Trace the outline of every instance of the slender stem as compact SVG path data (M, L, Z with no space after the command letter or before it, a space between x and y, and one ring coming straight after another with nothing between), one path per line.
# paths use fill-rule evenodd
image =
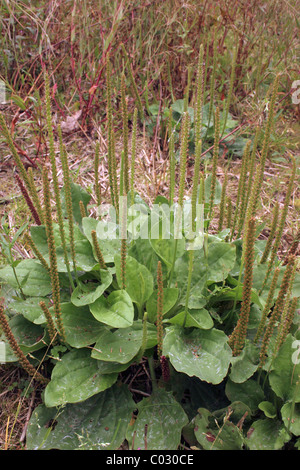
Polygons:
M26 297L23 291L17 276L15 268L13 264L12 263L12 267L14 275L15 278L19 289L22 297L24 301L26 298Z
M183 329L185 327L188 311L188 305L190 293L192 277L193 270L194 254L194 250L190 250L189 253L189 263L188 276L188 280L186 296L185 308L183 324L182 325Z
M174 252L174 256L172 262L172 264L169 276L168 287L171 287L172 278L173 278L174 269L176 258L177 248L178 244L178 240L177 237L175 241Z

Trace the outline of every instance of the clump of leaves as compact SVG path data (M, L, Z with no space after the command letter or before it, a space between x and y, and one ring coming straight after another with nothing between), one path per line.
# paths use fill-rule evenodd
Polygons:
M176 450L182 441L202 449L280 449L287 445L299 447L300 364L293 351L299 349L298 319L294 316L300 293L300 280L294 256L286 267L272 257L273 266L261 261L263 248L252 205L241 210L246 229L242 238L235 235L223 216L218 233L210 234L209 229L216 205L226 198L214 171L200 179L195 175L192 199L183 199L191 115L185 111L180 136L180 176L178 203L160 196L149 206L131 187L126 195L125 188L129 180L129 167L122 156L120 180L117 182L112 123L109 123L109 172L113 204L109 208L110 214L101 213L97 218L89 216L90 193L71 181L67 171L66 152L61 142L60 155L64 163L64 185L61 191L56 183L55 159L51 156L53 188L43 172L44 206L40 210L44 224L31 225L29 231L35 257L8 264L0 270L1 282L15 290L15 296L6 299L0 313L6 334L6 361L26 363L35 378L46 385L43 391L43 403L34 410L27 431L27 449L118 449L125 440L130 449ZM146 365L151 381L150 385L136 381L134 372L140 364ZM258 331L269 340L263 342L264 362L260 359L261 345L256 336ZM52 218L50 202L53 198L58 212L57 222ZM272 300L267 293L276 269L276 278L272 285ZM256 181L260 181L263 169L261 164L256 171ZM275 304L276 319L271 313ZM214 156L219 145L216 140Z

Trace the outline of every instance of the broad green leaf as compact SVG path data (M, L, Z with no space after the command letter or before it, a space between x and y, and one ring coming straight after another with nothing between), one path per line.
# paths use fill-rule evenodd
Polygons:
M114 385L108 389L78 404L68 404L62 408L49 408L40 404L33 412L28 425L26 440L26 449L31 450L49 450L53 449L66 450L117 450L125 439L126 430L136 406L126 385Z
M16 274L23 291L26 296L39 297L47 296L52 290L51 282L49 274L45 269L38 261L31 259L24 259L18 263L15 269ZM6 266L0 270L0 280L15 288L19 288L16 281L12 267Z
M18 299L13 301L8 306L16 312L20 313L29 321L36 324L41 324L46 323L46 319L42 310L40 306L40 301L43 301L49 308L49 299L44 297L29 297L25 300Z
M90 217L84 217L82 220L82 228L85 235L91 244L95 259L96 259L96 255L93 243L91 234L92 230L95 230L97 235L97 240L103 256L105 263L113 263L115 254L120 252L120 240L117 238L105 238L98 236L104 231L104 227L108 225L104 221L100 221Z
M248 405L252 412L254 412L258 409L259 403L261 403L265 398L264 392L256 380L250 379L245 382L241 383L235 383L228 379L226 385L225 391L226 395L231 402L238 401L242 402Z
M178 298L178 289L174 288L163 288L163 315L169 312L176 303ZM157 317L157 297L158 291L156 288L148 300L146 304L147 315L148 313L147 319L148 321L154 323Z
M112 374L102 375L99 370L97 361L91 357L91 351L88 349L76 349L67 353L62 357L61 361L56 364L52 372L50 383L46 386L44 398L46 407L52 407L66 404L67 403L75 403L84 401L96 394L112 386L117 381L117 374Z
M153 249L148 239L144 239L138 238L134 243L128 250L128 255L134 258L141 264L147 267L147 268L151 273L154 278L157 274L157 266L159 258Z
M127 255L126 260L126 291L134 302L141 308L151 295L153 291L153 278L151 274L147 268L138 262L133 258ZM121 256L116 254L115 259L116 272L117 280L120 287L122 285L121 266Z
M215 282L220 282L226 279L235 262L236 250L235 245L222 242L214 242L208 245L206 256L203 248L195 251L190 294L188 308L193 309L197 309L203 307L206 303L201 295L202 290L208 281ZM181 290L179 305L185 305L186 301L186 292L188 279L189 261L189 256L187 251L183 256L176 261L175 266L174 284Z
M101 361L117 362L123 364L129 363L138 353L142 345L142 321L135 321L131 327L119 329L113 332L108 330L104 331L100 334L96 343L92 351L92 357ZM148 322L147 324L147 348L150 348L156 345L157 341L157 336L156 327Z
M283 424L279 421L274 419L267 419L256 420L252 425L247 434L246 443L250 450L279 450L283 448L284 444L290 440L290 437Z
M295 404L295 406L294 407L292 403L285 403L281 409L281 415L284 423L287 429L296 436L300 436L300 404Z
M260 348L248 340L246 340L245 346L240 355L236 357L233 357L231 361L232 365L229 377L233 382L238 383L242 383L249 379L253 375L257 369L259 361L259 354Z
M126 435L132 449L135 450L139 449L144 450L176 450L180 444L182 428L188 423L188 418L181 406L173 397L172 392L168 392L161 388L159 391L153 392L151 396L138 403L138 415L134 423L129 425Z
M79 202L82 201L86 210L89 202L90 202L91 196L84 188L79 185L75 183L71 182L70 184L71 188L72 208L73 216L76 223L81 224L82 219ZM61 193L62 207L65 217L67 217L67 212L65 198L65 192L63 187Z
M220 282L226 279L235 262L236 254L236 247L232 244L227 243L223 242L216 242L208 245L207 260L208 269L207 278L210 281L216 282ZM206 261L205 255L204 260Z
M269 375L269 379L270 385L276 395L286 401L292 400L296 403L300 403L300 388L297 384L300 374L300 365L299 361L293 361L295 349L293 345L295 341L295 339L290 333L286 338L285 342L281 346L277 355L273 361L272 369Z
M76 287L72 293L71 297L71 301L74 305L79 307L82 306L92 304L98 299L99 299L112 282L112 277L111 273L107 270L102 270L101 268L100 272L101 278L101 282L89 282L85 284L82 283Z
M94 257L92 248L88 240L79 240L74 242L75 248L75 256L76 266L77 270L90 271L98 264ZM56 250L57 262L57 268L58 272L67 272L67 267L65 262L64 251L62 247L58 247ZM71 271L73 270L73 262L71 254L71 250L70 246L67 246L67 254ZM45 260L49 263L49 259L48 255L45 255Z
M185 104L183 99L177 99L172 105L172 109L173 113L176 113L180 115L181 116L184 112L185 108Z
M126 328L132 325L134 317L134 308L131 299L125 290L118 290L110 293L108 297L103 296L97 299L94 303L90 305L90 310L93 315L98 321L106 324L112 327L117 328Z
M260 290L261 286L266 274L268 268L267 264L260 264L254 267L253 272L253 287L258 291ZM292 297L300 297L300 273L296 272L291 294ZM286 267L279 267L280 271L274 293L274 298L277 298L280 287ZM268 295L274 272L274 270L272 270L265 287L261 295L262 298L266 299Z
M42 255L45 256L49 253L48 244L47 240L46 229L44 225L34 226L30 227L31 236L35 244ZM53 222L53 232L55 244L56 248L61 248L62 243L59 224ZM74 225L73 234L75 243L81 241L86 241L86 238L77 225ZM64 235L67 248L70 244L69 222L66 219L63 224L64 230Z
M230 421L230 415L224 416L221 423L217 425L215 416L206 409L200 408L194 422L195 425L194 430L195 436L201 446L204 450L241 450L244 443L244 439L241 431L235 424Z
M173 326L166 329L166 334L163 343L163 354L169 357L171 363L178 372L182 372L190 376L195 376L209 383L218 384L223 380L227 373L231 358L231 349L227 343L228 339L224 332L213 328L209 330L204 330L196 329L188 333L181 327L177 326Z
M265 416L268 418L274 418L277 416L277 412L275 407L272 402L266 401L262 401L258 406L259 409L264 412Z
M61 304L62 320L65 330L67 343L74 348L81 348L95 343L104 326L99 323L91 314L88 306L76 307L70 302Z
M152 247L160 259L166 264L168 271L171 269L173 261L176 246L177 244L176 255L176 259L180 258L184 254L186 242L184 238L175 240L176 239L167 239L150 239L150 243Z
M213 304L220 302L224 302L232 300L240 301L242 300L243 292L243 284L241 283L240 285L235 287L231 288L227 286L223 289L221 290L212 297L211 302ZM256 304L260 307L262 307L261 299L260 298L257 293L254 289L252 289L251 294L251 302Z
M134 359L124 364L113 362L103 361L97 360L98 367L101 374L106 374L119 373L129 368L134 361Z
M21 314L17 314L12 317L9 322L10 327L15 338L18 344L21 348L24 353L31 352L44 348L46 344L44 340L45 333L43 328L39 325L37 325L27 320Z
M212 318L209 313L206 309L203 308L198 310L189 310L187 313L185 325L186 328L194 327L207 330L213 327L214 323ZM185 311L182 311L169 319L164 320L164 322L182 326L184 321L185 315Z

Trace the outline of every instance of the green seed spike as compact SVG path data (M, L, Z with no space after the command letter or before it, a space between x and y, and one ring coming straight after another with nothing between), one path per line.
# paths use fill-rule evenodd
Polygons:
M162 354L163 334L163 297L164 293L163 288L163 283L162 268L161 263L162 262L158 261L157 276L157 284L158 288L157 297L157 319L156 323L157 329L157 353L159 358L160 358Z
M79 207L81 218L87 217L88 216L87 213L86 209L82 200L80 200L79 203Z
M58 329L63 341L65 341L65 332L61 317L60 298L60 288L59 277L57 269L57 264L56 249L53 228L51 212L50 191L49 181L48 180L47 169L44 167L42 172L43 184L44 201L45 207L44 217L46 229L48 247L50 264L50 275L52 287L52 294L54 306L54 310Z
M222 187L221 199L220 206L220 210L218 228L218 232L221 232L223 227L224 220L225 214L226 194L226 191L228 179L227 171L226 170L224 177L224 181Z
M46 270L46 271L50 272L50 268L48 264L36 246L34 242L29 234L25 234L24 237L25 242L27 242L30 247L35 255L41 263L42 265Z
M278 74L275 79L273 86L271 98L270 103L269 112L266 125L265 132L261 154L261 170L259 184L259 190L260 192L263 182L264 170L269 148L270 137L272 129L274 119L275 109L275 105L276 101L280 75Z
M181 138L180 159L180 180L179 184L178 203L182 208L185 187L186 167L188 150L189 128L190 123L189 118L189 114L186 112L183 117L182 126Z
M263 183L264 172L265 170L265 165L268 153L270 137L274 118L275 109L275 105L279 81L279 76L278 74L273 84L272 94L270 102L268 118L267 120L263 142L263 149L262 147L260 162L258 166L253 185L251 192L250 202L249 204L246 218L248 219L256 214L260 194Z
M249 140L246 145L243 153L242 162L238 187L237 194L236 205L233 222L231 229L231 240L233 238L238 220L239 220L239 224L237 238L239 237L244 223L244 220L246 216L245 211L246 211L245 202L247 203L245 196L247 177L247 172L249 160L249 156L251 141Z
M197 144L201 138L202 124L202 116L203 98L204 76L204 70L203 63L204 53L203 44L201 44L200 48L198 61L197 80L197 93L196 104L195 117L196 115L195 122L195 149L197 146Z
M71 180L69 172L69 167L67 153L65 148L62 142L62 136L60 126L59 126L60 152L60 158L62 166L63 175L64 181L64 186L65 202L68 220L69 230L70 249L74 272L77 283L78 281L77 271L76 264L76 257L74 235L74 224L73 211L71 189ZM63 235L62 240L62 244L64 251L64 258L67 269L69 280L73 291L75 287L73 279L71 274L70 267L65 239L62 216L61 218L60 229L60 234Z
M279 332L278 337L276 341L276 348L275 352L277 353L279 349L284 342L291 328L295 315L297 309L298 299L299 298L295 297L293 299L289 301L284 318L284 322L282 323L281 328Z
M47 324L48 334L49 332L50 343L53 345L55 341L57 334L56 328L50 312L45 303L46 302L40 301L40 306L46 318Z
M280 270L279 268L276 268L274 272L267 299L262 315L254 340L254 343L257 343L261 336L265 327L266 321L272 305L274 297L274 293L276 288Z
M205 177L202 171L200 175L199 191L198 204L205 204Z
M200 174L200 162L201 158L202 144L201 139L197 144L196 148L196 152L194 170L193 180L192 187L192 195L191 199L192 207L192 230L195 231L196 219L196 213L197 197L198 189Z
M255 237L255 228L256 223L255 218L251 218L248 223L247 232L245 239L245 251L243 255L245 268L244 269L244 276L241 308L239 318L236 326L232 334L229 339L229 344L233 351L233 356L238 356L242 350L244 346L247 333L247 329L251 304L251 295L253 280L254 249Z
M114 181L113 162L114 152L112 139L113 139L112 111L111 98L111 81L110 60L108 55L107 59L106 72L107 98L107 126L108 158L108 170L109 180L111 199L113 206L116 207L115 201L115 197L114 188L115 188Z
M276 355L281 345L284 341L289 331L289 329L294 318L294 312L295 314L294 305L295 299L291 300L292 295L292 291L297 267L297 263L295 261L289 284L283 309L281 314L280 323L278 329L277 336L274 349ZM295 306L297 306L297 301Z
M96 232L97 231L93 230L91 232L92 240L96 255L97 259L99 263L100 269L107 269L107 267L105 263L103 255L98 242Z
M288 212L289 205L294 184L296 173L296 163L295 158L291 156L293 165L292 172L289 182L284 202L284 205L279 223L272 250L268 265L267 271L262 285L260 291L260 296L266 284L275 261L278 250L280 245L285 224Z
M126 289L126 266L127 246L127 224L126 226L127 221L126 216L127 218L127 208L126 206L127 202L127 198L123 196L120 200L121 201L120 210L120 226L121 248L121 287L122 289Z
M123 138L124 166L123 170L124 184L125 193L128 194L129 190L129 178L128 155L128 112L126 98L126 93L125 76L126 75L122 74L121 81L121 105L122 111L123 133Z
M185 186L186 171L186 167L188 151L188 144L190 124L188 111L183 116L181 131L180 161L180 176L178 196L178 202L179 210L182 214L183 206L183 202ZM177 217L177 222L174 227L175 233L174 232L175 241L174 252L173 257L172 264L169 276L169 288L172 281L176 257L178 241L179 233L179 229L181 217Z
M135 162L137 150L136 148L137 128L137 112L138 114L137 108L134 109L133 122L132 138L131 153L131 180L130 184L131 188L131 204L135 203L134 202L134 187L135 167Z
M219 145L220 123L220 112L218 107L216 108L215 117L215 130L214 139L213 160L212 164L211 185L210 191L209 214L209 218L211 219L213 211L214 202L215 196L216 181L217 173L217 165L219 154Z
M227 228L231 228L232 216L232 201L230 197L226 197L227 207L226 218L226 224Z
M252 188L253 180L253 176L254 172L255 162L257 147L260 134L260 127L257 127L253 143L253 145L250 159L249 168L248 183L249 181L247 192L246 200L249 201Z
M267 260L272 247L272 243L277 229L278 223L279 209L279 205L278 201L274 204L273 213L272 223L270 231L265 248L265 249L261 258L260 263L261 264L265 263Z
M276 323L279 319L280 315L284 308L284 304L289 287L293 272L294 265L295 261L295 256L291 256L287 265L281 284L277 299L273 310L271 315L265 332L263 337L261 349L260 354L260 360L259 367L261 368L264 364L266 359L268 347L274 328Z
M216 33L216 29L214 30L213 51L213 64L211 76L210 81L210 104L209 111L208 126L207 130L210 126L210 124L213 112L214 103L215 83L216 70L217 60L217 44ZM207 136L207 131L206 134Z
M243 157L244 162L243 169L241 173L239 182L240 190L240 198L241 202L240 202L238 227L237 238L239 238L241 234L243 229L246 216L246 212L248 203L246 196L247 192L247 188L249 181L247 178L247 172L249 165L250 154L251 140L249 140L246 144Z
M71 277L65 237L64 224L60 194L57 172L56 162L55 155L54 136L53 131L51 113L51 105L49 76L45 71L45 94L46 108L47 128L48 132L49 152L50 160L51 164L52 176L55 199L57 214L62 247L64 255L64 259L67 269L72 287L74 286L73 281L71 283ZM61 131L59 131L60 141L60 145L62 140L61 135Z
M184 112L186 112L188 111L189 99L190 88L191 78L191 68L189 64L188 68L188 72L187 85L185 89L184 96Z
M101 186L99 180L99 165L100 149L100 145L98 141L96 144L95 150L94 165L94 183L95 193L96 197L97 207L100 208L102 200L101 193Z
M120 177L120 197L124 195L125 186L124 177L125 177L124 172L124 152L122 149L121 156L121 160Z
M171 132L169 139L169 149L170 169L169 179L170 185L170 190L169 201L170 205L172 205L174 201L175 189L175 168L176 166L175 151L174 132Z
M209 53L210 41L209 32L206 45L205 58L204 70L203 87L203 92L204 96L203 101L205 101L207 97L207 91L205 94L205 90L207 81L207 77L209 61Z
M299 229L294 240L292 244L289 249L289 250L284 261L286 263L287 260L289 256L296 253L298 246L300 243L300 231Z
M113 132L111 135L111 155L112 165L113 185L114 199L115 203L115 207L117 218L119 215L119 199L118 186L117 169L117 165L115 149L115 135Z

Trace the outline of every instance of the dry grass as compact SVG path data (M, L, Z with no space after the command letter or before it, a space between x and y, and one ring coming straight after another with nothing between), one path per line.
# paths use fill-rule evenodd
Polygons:
M25 448L25 440L28 423L33 409L41 403L40 392L36 385L28 380L28 377L23 370L12 365L0 365L0 375L1 379L0 394L0 449L5 450L21 450Z

